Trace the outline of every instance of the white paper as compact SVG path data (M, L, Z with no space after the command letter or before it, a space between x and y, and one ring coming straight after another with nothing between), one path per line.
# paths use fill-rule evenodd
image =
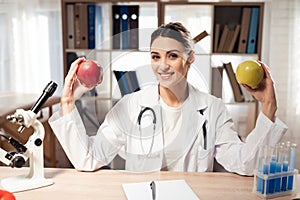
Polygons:
M185 180L167 180L165 181L154 181L156 186L156 200L164 200L168 199L177 200L187 199L190 200L200 200L197 196L186 182ZM152 200L152 191L150 185L151 182L141 182L139 183L131 183L123 184L122 186L128 200Z

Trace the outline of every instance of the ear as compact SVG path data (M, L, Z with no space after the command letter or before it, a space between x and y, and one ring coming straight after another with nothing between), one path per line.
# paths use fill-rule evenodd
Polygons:
M188 63L191 64L194 62L195 58L195 52L193 51L192 50L187 60Z

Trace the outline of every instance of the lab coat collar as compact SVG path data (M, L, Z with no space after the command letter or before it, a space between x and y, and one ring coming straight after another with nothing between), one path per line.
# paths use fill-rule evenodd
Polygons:
M158 104L160 96L159 95L158 87L158 83L154 83L154 84L145 89L140 99L140 105L143 107L153 107ZM193 105L195 105L196 110L203 114L204 112L207 108L206 95L202 92L193 87L191 84L188 84L189 94L189 98L193 101Z
M196 110L202 115L204 115L206 109L208 108L207 103L207 95L193 87L190 83L189 85L189 95L192 101L193 101L193 106L194 104L196 106Z

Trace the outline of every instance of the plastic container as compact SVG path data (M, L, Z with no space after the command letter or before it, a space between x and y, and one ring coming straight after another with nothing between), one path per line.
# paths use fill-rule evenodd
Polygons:
M269 174L265 174L256 170L254 172L254 181L253 192L257 194L260 197L265 199L269 199L288 195L292 194L295 191L296 187L298 170L294 169L293 171L283 171L279 173Z

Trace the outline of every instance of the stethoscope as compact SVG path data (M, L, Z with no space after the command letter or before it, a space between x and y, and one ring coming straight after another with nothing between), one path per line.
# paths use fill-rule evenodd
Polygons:
M138 116L137 122L139 127L139 131L141 147L143 151L144 155L145 153L147 157L149 157L151 153L154 143L154 139L156 128L156 123L157 121L156 114L153 108L148 107L144 107L140 112ZM147 154L145 152L144 147L142 141L142 135L141 120L143 116L143 115L147 110L148 112L148 110L152 112L153 122L152 121L153 125L153 130L152 139L151 143L150 148Z
M146 111L150 111L152 112L153 122L153 132L151 145L149 151L146 155L149 156L151 153L154 143L154 138L156 129L156 125L157 119L156 114L153 108L148 107L144 107L140 112L138 116L137 122L139 127L139 131L140 137L141 147L145 155L145 152L142 141L142 132L141 123L143 115ZM203 123L202 129L204 142L203 147L206 151L207 147L207 130L206 125L207 127L207 121ZM198 110L198 112L202 115L204 115L204 110L206 109Z

